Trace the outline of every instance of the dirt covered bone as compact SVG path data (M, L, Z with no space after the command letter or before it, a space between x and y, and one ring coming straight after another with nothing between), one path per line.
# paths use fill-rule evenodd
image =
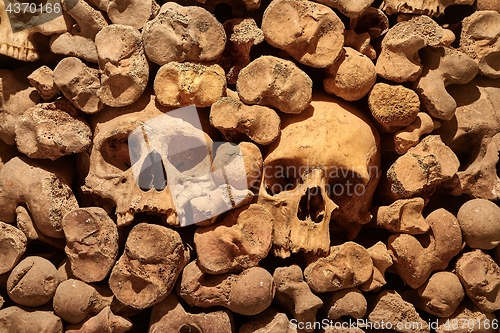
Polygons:
M280 138L271 144L269 152L264 161L264 170L259 196L259 202L269 209L275 218L273 236L274 254L281 257L288 257L291 253L300 251L327 254L330 247L329 226L331 217L336 226L354 239L360 227L372 218L369 212L372 196L378 181L380 163L378 134L365 116L351 105L339 99L317 92L310 107L299 115L282 116L282 130Z
M240 71L237 82L237 90L241 101L247 104L257 104L276 108L285 113L298 114L305 110L310 104L312 97L312 80L291 61L285 60L272 56L261 56Z
M393 263L392 257L388 251L387 246L382 242L380 241L375 244L369 248L367 250L372 260L373 264L373 269L372 276L365 282L360 285L359 288L362 291L378 291L383 286L387 283L385 279L385 272Z
M21 205L22 206L17 206L15 213L16 213L16 220L17 228L22 231L25 235L27 239L28 243L37 240L50 245L55 248L63 250L66 244L65 238L55 238L44 235L38 228L34 222L31 213L27 210L25 206Z
M264 33L266 41L271 45L287 52L298 61L311 67L322 68L326 67L334 63L341 54L344 41L344 25L340 19L331 8L323 5L302 0L273 0L266 9L263 15L262 22L262 29Z
M96 315L90 318L84 322L79 324L67 325L65 328L65 333L123 333L131 329L133 325L131 321L126 318L113 314L109 306L108 306L103 309Z
M460 39L460 50L475 60L479 67L479 73L490 78L500 78L500 72L499 68L500 60L500 43L499 39L500 35L500 13L496 11L477 11L464 19Z
M223 27L211 13L201 7L193 6L188 6L184 7L173 2L167 2L161 7L158 15L152 20L146 23L142 33L142 37L144 45L145 53L149 60L159 65L163 65L173 61L179 62L188 61L209 61L217 59L222 53L224 49L226 40L225 32Z
M411 0L384 0L381 8L389 15L397 13L419 14L433 16L439 16L443 14L448 6L455 5L472 5L474 2L474 0L433 0L429 1Z
M416 16L409 20L398 23L391 28L384 37L382 44L382 49L376 63L377 74L386 79L397 82L415 81L422 72L422 66L418 55L418 51L426 46L448 46L454 41L455 37L453 33L449 30L441 28L437 23L427 16Z
M71 270L75 277L85 282L95 282L103 280L108 274L114 265L118 252L118 233L116 225L103 209L99 207L91 207L77 209L70 212L64 216L61 224L66 238L66 244L65 251L70 263Z
M438 326L436 329L436 333L469 333L473 332L484 333L497 333L498 331L488 324L492 323L496 318L495 313L486 313L478 309L471 301L466 299L458 307L454 314L445 318L438 318ZM447 323L454 322L460 323L461 322L469 322L469 319L471 324L470 327L463 327L452 325L447 325Z
M394 134L394 143L396 152L401 155L407 152L411 148L417 145L420 141L421 136L431 133L435 129L439 128L442 124L440 122L434 119L426 113L422 112L418 112L417 116L414 121L403 129L399 131Z
M357 1L341 0L322 0L318 2L325 4L326 6L334 8L340 11L341 13L350 18L354 18L357 17L370 7L373 1L374 0L361 0Z
M249 316L258 314L270 306L275 293L275 288L272 277L268 271L259 267L253 267L245 270L238 274L210 275L203 273L197 265L195 261L191 261L184 269L182 273L176 290L178 295L184 299L189 305L205 308L217 306L222 306L227 308L233 312Z
M32 158L55 160L63 156L84 151L91 145L92 131L78 110L65 100L59 100L51 103L41 103L26 110L16 125L16 144L19 151Z
M429 230L429 226L425 221L422 215L422 211L425 205L424 199L418 197L414 198L397 200L390 205L371 208L374 214L374 218L369 225L380 228L384 228L394 233L423 234Z
M477 198L468 201L461 206L457 216L462 232L463 237L468 246L474 249L490 250L496 247L500 244L500 225L498 222L500 219L500 208L494 203L488 200Z
M358 16L350 19L350 29L358 34L369 33L370 38L374 39L379 37L385 34L389 29L389 21L387 15L381 10L377 8L373 7L368 7Z
M261 259L267 256L272 244L272 230L273 218L268 210L257 204L253 204L230 212L226 215L222 221L212 226L198 228L195 233L194 240L198 256L197 261L198 266L204 271L210 274L220 274L232 272L237 272L257 265Z
M370 45L371 40L370 36L367 32L359 34L356 33L352 30L346 30L344 34L344 47L350 47L361 53L365 55L369 58L373 60L377 58L376 50Z
M113 268L109 280L109 285L115 296L120 302L133 308L141 310L161 301L170 293L179 274L189 260L189 252L185 247L179 234L174 230L158 225L140 223L131 230L127 238L124 254L118 260Z
M279 312L275 308L270 307L263 312L259 314L254 316L251 320L241 326L238 333L273 333L277 332L284 333L297 333L297 329L295 327L291 327L289 319L285 313Z
M394 261L394 267L400 276L402 280L412 288L416 289L425 283L428 279L432 272L445 269L448 265L450 260L460 252L462 245L462 235L459 224L454 215L444 209L441 208L429 214L425 219L430 228L428 235L416 236L404 234L398 234L390 236L388 242L388 248Z
M149 326L149 333L183 332L186 330L188 331L208 333L230 333L234 332L234 327L232 314L226 310L218 310L210 312L191 312L183 307L174 293L171 293L161 302L153 306Z
M45 102L51 101L56 98L59 93L60 92L53 79L53 71L48 67L43 65L34 71L27 77L31 85L36 88L38 92L42 98Z
M19 261L26 250L27 239L24 233L17 228L6 223L0 222L0 252L1 256L0 265L0 274L6 273L12 270Z
M324 295L323 299L324 303L323 307L329 319L337 320L341 317L349 316L355 319L360 319L365 316L367 309L367 302L362 292L357 288L349 288L332 292Z
M26 205L38 229L46 236L57 238L64 238L61 224L61 220L66 213L78 207L78 203L71 189L64 178L64 171L53 172L53 167L48 168L38 165L35 161L24 158L14 157L5 164L0 170L0 206L3 207L0 213L0 220L8 222L14 222L16 218L16 206L21 205Z
M16 306L12 306L7 308L0 310L0 331L11 333L37 333L41 332L46 333L64 333L62 319L55 315L53 311L33 309L24 309Z
M127 1L125 4L118 0L110 0L105 10L110 20L114 24L123 24L131 26L136 29L142 29L145 24L156 16L160 8L160 7L155 0L135 0Z

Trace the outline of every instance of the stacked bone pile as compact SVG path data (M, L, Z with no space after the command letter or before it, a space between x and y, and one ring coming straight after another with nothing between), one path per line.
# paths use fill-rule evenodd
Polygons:
M500 0L375 1L371 0L270 0L205 0L192 4L145 0L61 0L63 15L51 21L13 33L4 2L0 1L0 291L0 332L55 333L147 332L280 333L305 332L499 332L500 294L500 180L497 174L500 146ZM191 105L198 107L193 121L188 109L174 110ZM357 321L358 327L340 326Z

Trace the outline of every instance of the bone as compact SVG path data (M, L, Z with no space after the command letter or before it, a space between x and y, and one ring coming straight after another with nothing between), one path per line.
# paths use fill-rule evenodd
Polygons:
M163 300L171 291L180 272L189 259L189 255L178 233L168 228L152 224L140 223L130 231L125 246L125 252L116 263L109 278L109 285L115 296L122 303L136 309L142 310Z
M468 246L474 249L490 250L496 247L500 244L500 226L497 222L500 218L500 208L494 203L488 200L477 198L468 201L461 206L457 216L462 232L464 240Z
M11 272L7 281L7 292L11 300L20 305L31 307L37 307L45 304L51 301L59 284L57 269L51 262L41 257L35 256L30 256L22 260Z
M49 237L43 234L38 228L34 222L32 217L29 211L23 206L18 206L15 211L16 215L16 223L18 228L23 232L27 239L29 243L35 240L38 240L42 242L50 245L55 248L63 250L66 244L66 240L63 238L57 238Z
M55 68L53 74L53 80L62 93L75 107L84 112L90 114L96 113L102 109L104 105L97 95L97 91L101 86L100 78L98 70L87 66L80 59L73 57L68 57L61 60Z
M230 333L234 332L234 327L233 318L230 312L226 310L219 310L208 312L192 313L185 309L179 301L176 295L172 293L163 301L153 306L150 320L149 333L177 332L181 332L185 330L189 330L208 333Z
M324 329L323 333L363 333L366 331L364 331L358 327L351 327L349 326L349 322L344 322L340 320L336 320L338 321L332 321L333 324L328 326ZM339 326L334 326L337 324ZM344 325L346 326L341 326Z
M347 101L354 101L363 98L372 88L376 81L377 75L372 61L366 56L352 48L348 47L344 47L344 53L334 64L326 68L327 76L323 82L324 91L338 96Z
M500 268L496 262L487 254L477 248L476 250L462 254L455 264L456 273L464 287L466 293L475 305L483 312L490 313L500 309Z
M385 279L385 273L386 269L393 265L393 259L388 251L387 247L383 242L379 241L371 247L367 249L368 253L369 253L373 263L373 269L372 276L365 282L359 285L359 289L364 292L371 291L378 291L387 283Z
M65 215L61 223L67 241L65 251L68 258L73 275L84 282L97 282L103 280L111 270L115 262L118 252L118 233L116 225L102 208L97 207L75 209Z
M221 56L219 63L226 72L226 79L228 84L236 84L240 70L249 64L251 60L250 55L252 46L257 45L264 41L264 34L260 28L257 25L254 19L250 18L238 18L225 21L223 25L227 36L227 42L224 51Z
M422 1L410 0L403 1L399 0L385 0L382 6L382 10L386 12L389 16L390 15L397 13L422 14L432 16L439 16L443 14L448 6L453 5L471 5L475 2L472 0L438 0L423 2Z
M221 222L213 226L198 228L195 233L194 240L198 254L197 263L200 268L207 273L212 274L222 274L232 272L239 272L245 269L256 266L260 260L266 257L271 248L272 242L272 227L273 219L269 211L260 205L256 204L251 204L253 205L229 212Z
M308 107L312 99L312 82L305 72L301 71L293 62L270 56L261 56L240 71L237 83L237 91L242 102L253 105L255 104L274 107L285 113L297 114L300 113Z
M500 12L500 2L497 0L478 0L477 2L476 0L475 6L478 11L482 11L491 10L495 11Z
M357 17L370 7L373 1L374 0L347 1L349 0L321 0L319 2L336 9L349 18L353 18Z
M422 211L425 205L424 199L416 197L418 198L406 199L400 199L388 206L373 207L374 216L373 223L369 225L380 228L384 228L394 233L404 233L413 235L426 233L429 229L429 226L422 215Z
M494 322L496 316L492 313L485 313L481 311L469 300L464 300L458 307L454 314L446 318L438 318L437 324L436 333L467 333L471 332L492 333L497 333L497 330L487 324ZM470 319L470 327L468 324L464 327L447 325L446 323L455 322L459 323L465 321L469 322Z
M500 35L500 30L497 25L500 24L500 13L493 10L482 10L474 13L468 17L464 18L460 38L460 50L472 58L479 65L479 73L490 78L500 78L500 71L498 67L500 63L500 42L497 40ZM478 7L480 5L478 1Z
M15 227L5 223L0 222L0 251L1 255L0 266L0 274L6 273L12 270L20 260L26 250L27 244L27 239L24 233Z
M385 34L389 29L389 22L388 18L383 11L377 8L373 7L369 7L364 11L358 17L351 18L350 23L350 29L359 34L362 33L368 33L371 39L377 38Z
M44 65L34 71L27 77L32 86L35 87L38 92L42 98L46 102L54 100L60 92L59 88L55 84L53 77L53 70Z
M420 139L423 135L431 133L436 129L440 127L441 125L439 121L434 119L426 113L422 112L418 112L416 117L414 121L403 129L399 131L394 134L394 143L396 152L401 155L406 153L409 149L416 146L420 141Z
M55 238L63 238L64 236L61 225L61 220L66 213L78 207L78 203L64 177L63 170L56 173L52 172L49 168L45 168L28 159L15 157L7 162L0 170L0 204L3 208L0 214L0 220L7 222L14 222L16 218L15 214L16 206L22 204L26 205L37 227L44 235Z
M399 22L389 30L383 39L381 52L377 60L376 65L377 74L385 79L400 83L408 81L415 81L422 72L422 66L418 55L418 51L426 46L448 46L454 41L455 37L453 33L449 30L441 28L437 23L427 16L417 16L407 21Z
M0 331L12 333L36 333L40 332L47 333L64 333L63 324L60 318L53 313L53 311L41 310L34 310L36 311L21 308L16 306L11 306L0 311Z
M420 101L418 95L412 90L400 85L391 85L384 83L376 83L373 87L368 96L368 103L371 113L382 131L387 132L395 132L402 128L411 124L416 118L420 110Z
M293 265L286 267L278 267L274 272L273 277L276 290L275 301L293 315L298 322L315 322L318 309L323 305L323 301L318 297L312 293L308 285L304 280L301 268L297 265ZM314 330L309 329L305 329L306 332L311 332Z
M420 54L422 58L423 68L421 75L416 82L416 89L422 101L423 106L432 117L449 121L453 116L457 106L455 101L451 95L446 91L446 86L453 84L465 84L472 80L478 72L478 67L476 63L465 54L450 48L438 47L440 48L424 48Z
M19 151L32 158L56 160L62 156L85 151L91 144L92 133L90 128L78 111L67 100L60 100L50 103L41 103L25 111L23 115L16 124L16 144Z
M402 298L395 290L386 290L379 293L374 303L372 311L368 315L368 319L373 323L381 323L382 321L386 323L391 323L394 331L405 333L429 333L430 329L428 323L422 319L412 304L405 301ZM405 329L405 323L412 323L409 325L407 324Z
M104 104L115 107L122 107L136 102L145 90L149 77L149 64L146 58L141 42L141 36L139 31L129 26L125 25L114 24L104 27L95 37L95 43L98 55L98 59L101 75L101 86L97 91L97 95Z
M338 246L331 246L330 253L327 257L317 257L311 256L308 261L310 262L304 270L304 276L308 284L313 291L321 293L355 287L364 283L371 277L373 269L373 264L370 255L366 249L356 243L348 241ZM324 275L323 272L329 272Z
M323 297L324 303L323 307L329 319L335 320L345 316L349 316L355 319L360 319L365 316L367 309L367 302L362 292L357 288L349 288L340 290L327 294Z
M184 106L193 104L199 107L209 107L225 94L226 86L226 82L224 70L217 64L208 66L191 62L180 63L176 62L170 62L159 69L154 80L154 90L158 101L161 105L175 107Z
M435 135L425 137L417 146L410 149L393 163L387 172L387 176L391 185L391 192L398 198L407 198L418 195L426 196L433 192L440 184L452 178L458 170L460 163L458 159L451 149L442 142L439 136Z
M89 317L98 313L111 304L113 297L112 295L108 295L97 289L93 286L76 279L69 279L60 283L55 293L53 301L53 308L57 315L62 319L71 324L77 324L85 320Z
M65 333L124 333L132 328L132 322L127 319L113 314L109 306L108 306L103 309L96 315L90 318L84 322L80 324L72 325L67 325L65 328Z
M310 2L302 0L273 0L265 10L262 20L262 29L264 33L266 41L271 45L287 52L295 59L301 63L313 67L320 68L324 68L332 64L338 59L341 54L344 41L344 25L340 19L331 8L320 4L311 4Z
M177 294L181 297L190 305L205 308L217 306L223 306L236 313L248 316L257 314L269 307L273 299L275 292L275 287L273 283L273 279L269 272L262 268L258 267L253 267L246 270L239 274L207 275L200 270L195 261L191 261L183 270L177 289Z
M159 65L164 65L170 62L199 61L209 61L217 59L222 53L224 49L226 41L226 35L223 27L210 12L200 7L192 6L184 7L173 2L163 4L157 17L145 24L142 34L144 45L145 53L150 61Z
M346 30L344 34L345 36L344 47L350 47L363 54L372 60L376 59L377 55L376 51L370 44L371 40L370 36L367 32L359 34L356 33L352 30Z
M286 314L278 312L278 311L272 308L269 308L263 312L259 314L254 316L251 320L241 326L238 333L272 333L276 332L291 333L297 333L297 330L291 325L289 320Z
M418 288L424 284L431 274L433 272L445 269L448 265L451 259L455 257L460 252L462 245L462 235L459 224L454 215L442 208L441 208L429 214L425 219L430 228L428 235L429 239L421 241L413 236L405 234L398 234L390 236L388 240L388 248L394 261L394 267L403 281L414 289Z
M268 107L256 105L248 106L238 100L228 97L223 97L211 105L210 116L210 123L222 132L225 138L230 141L235 141L241 137L248 137L257 144L268 145L277 139L280 133L280 129L281 119L273 109Z
M128 25L138 30L143 28L146 23L158 14L160 7L155 0L145 0L147 1L138 0L128 1L125 6L120 1L114 0L110 0L106 8L107 15L113 24L121 24Z

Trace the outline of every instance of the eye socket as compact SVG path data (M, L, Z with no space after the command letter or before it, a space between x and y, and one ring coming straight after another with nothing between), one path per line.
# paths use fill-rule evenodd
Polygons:
M336 177L330 178L329 182L326 185L326 189L329 197L333 201L340 206L344 205L356 197L365 196L366 186L362 178L355 173L350 171L346 177Z
M100 150L104 160L108 163L121 170L125 171L131 167L131 161L129 152L128 139L129 133L120 133L107 138L102 144Z
M200 170L196 170L209 154L207 143L195 137L174 137L169 144L167 157L169 161L176 169L182 173L188 173L198 171L202 171ZM210 166L208 162L207 165L208 169L203 171L207 173L210 172Z
M280 161L276 161L272 164L263 167L264 177L264 185L267 193L273 196L278 194L284 191L289 191L294 190L301 181L300 169L291 163L282 160Z

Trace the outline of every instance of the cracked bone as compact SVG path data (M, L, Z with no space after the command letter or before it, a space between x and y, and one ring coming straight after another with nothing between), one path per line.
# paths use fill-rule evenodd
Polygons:
M373 211L374 217L373 222L369 226L384 228L394 233L423 234L429 230L429 227L421 213L425 205L423 198L416 197L416 198L398 200L388 206L373 207Z
M34 71L27 77L31 84L31 85L35 87L42 98L46 102L54 100L56 98L60 91L56 85L53 78L53 71L48 67L44 65Z
M413 122L404 128L394 134L394 143L396 152L401 155L406 153L409 149L416 146L420 141L420 139L423 135L431 133L434 129L438 129L442 124L437 120L432 118L429 114L422 112L418 112L417 116Z

